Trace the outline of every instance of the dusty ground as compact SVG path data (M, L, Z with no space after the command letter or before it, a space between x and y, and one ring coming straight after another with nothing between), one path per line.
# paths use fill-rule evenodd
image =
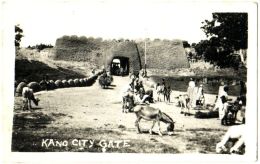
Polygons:
M122 90L129 81L129 77L114 77L113 85L108 89L101 89L97 82L92 87L80 87L60 89L49 91L44 91L36 93L36 97L41 99L39 106L34 108L34 110L25 112L21 110L22 100L20 96L15 98L13 135L12 144L12 151L76 151L98 152L105 151L109 152L154 153L215 153L215 146L221 139L228 127L220 125L220 120L215 119L197 119L192 116L185 116L180 113L180 108L176 106L176 102L173 98L180 93L175 91L171 94L172 102L168 104L164 102L159 102L151 105L159 108L173 118L176 123L174 135L171 136L165 135L161 137L157 133L157 125L155 126L153 135L149 135L148 130L152 122L142 121L140 126L144 133L137 135L134 123L136 118L135 114L131 113L126 114L121 112L121 96ZM207 103L213 103L215 95L206 95ZM162 129L165 133L166 128L165 124L161 123ZM53 139L53 142L46 139Z

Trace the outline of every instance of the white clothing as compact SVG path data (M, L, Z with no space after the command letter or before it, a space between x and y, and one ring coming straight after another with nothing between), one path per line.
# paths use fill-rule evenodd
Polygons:
M194 81L190 81L188 85L189 87L194 88L195 86L195 82Z
M224 92L224 86L219 86L218 97L220 97L224 94L225 90Z
M196 102L197 98L196 100L197 97L198 87L194 87L192 90L192 94L190 98L191 103L191 107L194 108L196 107Z
M158 88L156 90L157 94L160 94L162 90L162 86L160 85L156 87Z
M126 86L128 87L123 88L122 93L122 97L124 97L128 95L131 90L132 90L130 85Z
M200 100L202 98L203 94L203 88L201 87L199 87L197 91L197 95L196 100Z
M135 102L140 103L144 103L147 97L148 97L150 96L145 94L142 99L141 99L139 94L135 95L134 98Z
M228 104L226 101L224 104L222 103L219 109L219 118L220 120L223 119L227 111L228 105Z
M228 95L227 92L224 91L224 86L220 86L219 89L218 97L216 102L215 105L214 110L215 110L219 109L220 111L220 107L221 108L223 103L222 102L221 97L223 96L227 97L225 98L228 99Z

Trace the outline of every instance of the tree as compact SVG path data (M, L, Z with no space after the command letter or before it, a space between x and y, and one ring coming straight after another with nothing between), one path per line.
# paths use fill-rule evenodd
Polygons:
M232 49L234 50L245 49L247 48L248 34L248 14L246 13L213 13L213 20L211 21L205 20L204 24L205 25L201 27L208 37L212 37L216 36L220 42L220 44L226 48Z
M23 36L23 31L20 27L20 25L15 25L15 46L16 48L20 48L20 45L21 39Z
M183 41L183 47L186 48L191 47L189 43L187 42L189 41Z
M205 59L218 65L222 67L227 67L231 66L235 67L238 66L237 62L238 62L236 57L235 59L232 55L233 52L242 49L247 49L248 43L248 13L213 13L213 19L210 21L206 20L202 22L203 26L201 28L205 33L209 39L209 46L211 50L215 49L214 53L209 53L206 51Z
M195 47L194 47L197 54L197 55L202 56L204 55L204 53L209 46L210 48L210 44L208 40L201 40L200 42L195 45Z
M191 46L192 47L194 48L196 45L196 43L192 43Z

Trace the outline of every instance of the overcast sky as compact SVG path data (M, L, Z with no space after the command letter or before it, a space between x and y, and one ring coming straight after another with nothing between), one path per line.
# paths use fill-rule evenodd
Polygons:
M206 19L211 20L213 12L222 11L232 11L233 8L237 9L236 5L227 3L225 5L217 3L200 3L191 1L187 1L186 3L168 0L157 0L151 1L141 0L137 1L133 0L125 1L106 1L108 0L99 1L65 0L63 1L59 0L45 1L17 1L12 5L12 12L17 14L13 14L14 24L19 24L24 31L24 38L22 38L22 46L34 45L42 43L55 45L56 39L64 35L74 35L91 37L101 37L105 39L121 38L130 39L146 38L175 39L187 40L189 43L198 42L206 37L200 27L203 25L200 23Z

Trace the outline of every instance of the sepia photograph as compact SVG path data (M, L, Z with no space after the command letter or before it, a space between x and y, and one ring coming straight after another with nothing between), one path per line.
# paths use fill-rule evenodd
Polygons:
M224 163L229 161L254 162L258 161L258 118L257 103L258 17L257 3L248 1L182 1L173 0L165 1L154 0L150 1L85 0L23 1L3 1L1 3L1 20L3 24L1 28L1 55L1 73L4 77L1 84L2 130L3 163L51 162L72 163L91 161L110 162L116 159L122 162L166 162L211 161Z

